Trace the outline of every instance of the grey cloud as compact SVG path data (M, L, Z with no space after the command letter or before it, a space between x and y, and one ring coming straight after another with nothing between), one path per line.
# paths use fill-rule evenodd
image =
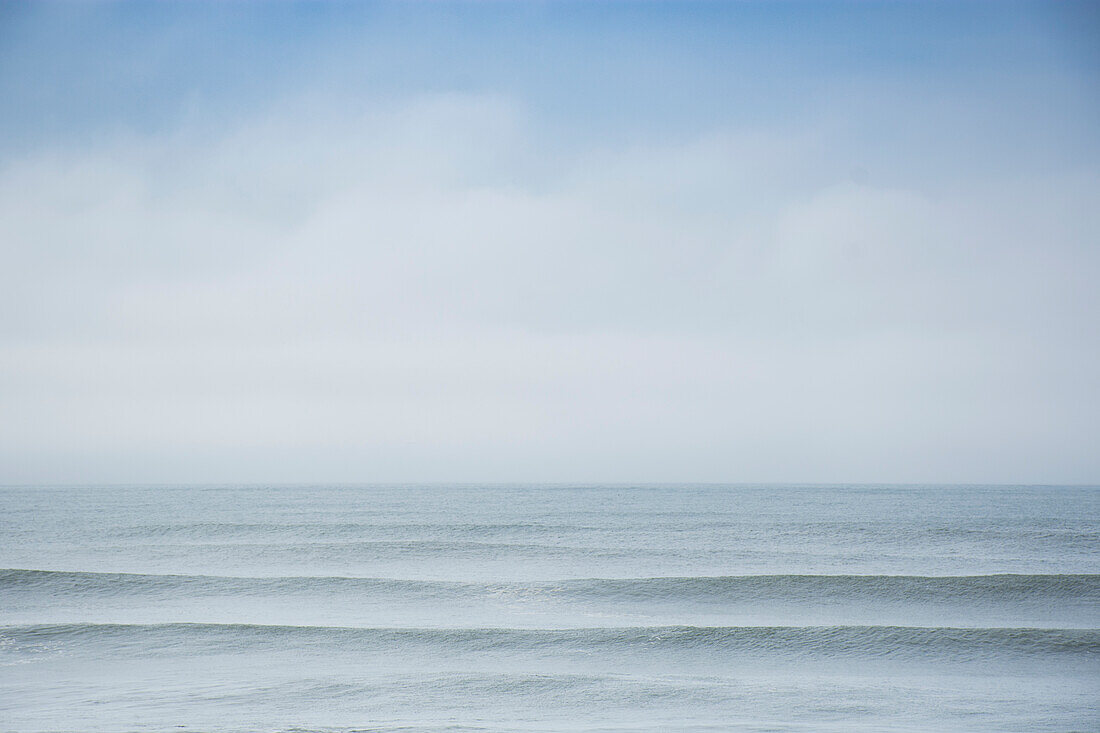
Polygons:
M358 114L337 113L318 100L292 105L215 136L190 132L27 158L0 170L0 215L5 223L0 359L4 479L109 480L169 480L580 480L1089 480L1100 467L1089 446L1099 439L1097 369L1098 180L1080 170L1004 181L972 171L915 186L852 181L844 161L855 157L827 135L727 130L662 146L537 150L520 107L498 97L443 95ZM226 474L234 448L245 458Z

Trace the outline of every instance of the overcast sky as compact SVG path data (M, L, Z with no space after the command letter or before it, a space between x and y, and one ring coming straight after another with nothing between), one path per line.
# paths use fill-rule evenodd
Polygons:
M38 4L4 2L0 15L0 483L520 481L919 482L1100 483L1100 12L1097 5L1067 3L795 2Z

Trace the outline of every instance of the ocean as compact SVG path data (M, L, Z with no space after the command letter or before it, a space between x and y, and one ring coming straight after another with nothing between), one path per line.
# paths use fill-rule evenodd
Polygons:
M1094 487L760 486L265 486L0 488L0 731L452 731L1100 731L1100 489Z

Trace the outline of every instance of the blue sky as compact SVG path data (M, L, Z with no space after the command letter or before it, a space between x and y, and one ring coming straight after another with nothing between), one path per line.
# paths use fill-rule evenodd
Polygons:
M517 98L556 133L606 137L685 134L724 124L798 126L845 105L845 121L880 139L886 124L920 144L922 135L905 102L924 108L937 126L932 133L968 143L998 141L974 129L987 124L1009 127L1003 133L1036 135L1052 149L1067 132L1095 155L1099 13L1091 3L660 2L432 3L168 3L5 4L0 89L5 100L6 147L59 144L67 139L130 130L166 133L190 115L209 115L219 120L247 114L294 91L321 90L362 102L422 92L497 93Z
M930 2L164 3L6 3L0 6L0 214L7 223L0 337L1 481L1064 481L1097 482L1100 400L1096 287L1100 225L1100 11L1090 3Z

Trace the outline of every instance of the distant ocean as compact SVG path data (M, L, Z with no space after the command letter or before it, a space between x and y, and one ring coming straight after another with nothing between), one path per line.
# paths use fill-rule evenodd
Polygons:
M3 488L0 497L0 731L617 731L1100 731L1100 489L1073 487L643 486L493 487L213 487Z

